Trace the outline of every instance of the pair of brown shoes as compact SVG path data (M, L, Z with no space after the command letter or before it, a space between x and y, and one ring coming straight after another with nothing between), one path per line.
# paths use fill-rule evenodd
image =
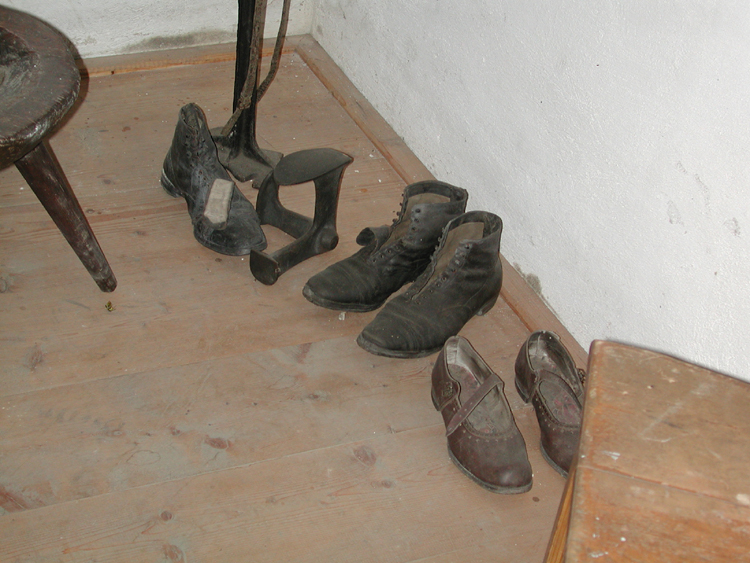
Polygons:
M532 487L532 471L527 455L525 442L516 424L505 394L503 382L464 337L454 336L447 340L435 364L432 375L432 398L435 408L441 412L445 423L449 454L454 463L468 476L480 485L494 492L509 494L526 492ZM576 450L580 431L583 379L567 351L553 332L540 331L532 334L520 350L516 363L516 386L524 401L533 402L541 430L541 447L544 457L557 471L566 476Z

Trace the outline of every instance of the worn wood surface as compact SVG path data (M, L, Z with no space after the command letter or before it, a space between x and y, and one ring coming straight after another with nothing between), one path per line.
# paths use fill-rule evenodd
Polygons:
M549 541L544 560L545 563L563 563L565 559L565 551L566 549L573 495L573 484L575 479L576 469L576 464L574 463L570 470L559 506L554 525Z
M592 349L582 437L575 482L566 562L594 560L620 562L750 561L750 416L748 412L750 384L658 353L614 343L595 342Z
M107 56L75 60L82 75L86 77L95 77L114 74L148 70L162 70L170 67L231 61L235 61L236 43L217 44L175 48L121 55ZM283 53L290 53L294 51L298 40L307 36L294 36L285 38ZM275 40L264 39L262 57L270 57L274 50Z
M15 169L0 171L0 504L0 562L172 561L217 563L243 561L542 561L564 483L542 458L534 409L521 401L513 388L513 361L530 330L502 298L488 315L472 319L462 332L503 379L534 470L534 487L525 495L507 496L486 492L465 477L448 459L442 421L430 403L430 373L434 357L401 361L369 355L355 344L356 335L378 312L343 315L311 305L300 293L309 276L356 251L355 236L365 226L391 223L407 182L398 171L417 165L397 139L371 140L383 126L373 112L358 123L344 107L367 105L353 90L331 92L338 82L323 83L304 61L310 46L303 57L299 46L285 55L277 77L258 109L259 144L286 153L306 148L332 147L356 157L344 176L339 206L339 247L288 270L273 287L254 281L246 259L217 255L195 242L184 200L170 198L158 185L161 163L172 138L179 108L192 100L205 109L211 126L221 125L230 115L234 62L229 59L140 71L129 57L123 73L111 59L84 83L82 99L67 124L51 140L82 206L120 281L116 292L101 295ZM301 185L281 192L285 206L312 214L313 188ZM288 243L288 236L268 228L269 251ZM334 65L317 51L317 73L333 72ZM244 184L243 191L254 202L256 191Z

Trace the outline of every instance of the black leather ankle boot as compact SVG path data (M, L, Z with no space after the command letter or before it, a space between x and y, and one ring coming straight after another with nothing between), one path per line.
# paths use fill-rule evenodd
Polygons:
M496 214L480 211L471 211L449 222L427 269L406 291L390 300L372 322L364 328L357 341L362 348L377 355L404 358L423 357L439 351L450 336L456 335L473 315L482 315L490 310L498 298L502 281L502 268L499 256L502 221Z
M468 196L466 190L438 181L422 181L405 187L400 213L390 228L386 226L364 229L357 238L357 242L364 247L352 256L330 266L310 279L303 289L303 295L314 304L336 310L362 312L377 309L394 292L420 275L428 265L444 228L450 220L462 214L465 209Z
M172 143L164 161L161 179L162 186L172 197L185 197L189 214L194 227L194 236L203 246L220 253L230 255L248 255L252 249L263 250L267 245L255 209L233 182L218 160L216 147L208 129L204 113L198 105L191 103L181 108Z

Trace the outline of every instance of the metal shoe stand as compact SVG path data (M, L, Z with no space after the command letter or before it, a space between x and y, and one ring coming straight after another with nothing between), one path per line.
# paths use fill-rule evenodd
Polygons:
M220 162L239 180L243 182L251 180L257 185L269 174L282 157L281 153L260 149L256 139L257 104L266 92L276 73L285 37L288 18L290 0L284 0L281 22L270 69L264 81L260 83L260 69L267 0L239 0L234 92L233 97L233 114L225 126L219 130L212 131Z
M271 254L253 250L250 256L250 268L255 278L267 285L273 285L280 275L295 265L313 256L334 249L338 242L336 220L339 192L344 170L354 160L349 155L332 149L313 149L296 152L283 158L280 153L259 148L256 138L257 105L276 74L287 28L290 0L284 0L280 25L269 72L264 80L260 82L260 69L267 0L238 0L239 9L233 106L234 113L221 131L212 131L220 162L241 182L251 180L256 187L260 185L256 206L261 223L274 226L294 237L295 241ZM315 213L312 219L282 207L279 198L279 186L301 184L312 181L315 186Z

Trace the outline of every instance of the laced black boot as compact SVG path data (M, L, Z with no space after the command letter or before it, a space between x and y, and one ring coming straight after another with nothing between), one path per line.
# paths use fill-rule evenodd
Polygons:
M422 181L405 187L400 213L391 226L364 229L357 237L357 243L364 247L352 256L330 266L310 279L303 289L303 295L314 304L331 309L358 312L370 311L380 307L391 294L418 277L430 263L430 257L438 243L443 230L450 220L462 214L466 206L468 195L465 190L440 181Z
M244 196L218 161L216 147L208 129L204 113L198 105L191 103L181 108L172 143L164 161L160 184L172 197L185 197L189 214L194 227L194 237L204 246L219 253L236 256L249 254L252 249L261 250L266 247L266 239L261 229L259 219L252 205Z
M480 211L473 211L464 214L449 223L433 256L430 265L406 291L390 300L370 324L364 328L357 341L360 346L373 354L402 358L412 358L426 356L440 350L448 338L457 334L472 316L486 314L498 299L502 281L502 267L499 256L502 221L496 214Z

